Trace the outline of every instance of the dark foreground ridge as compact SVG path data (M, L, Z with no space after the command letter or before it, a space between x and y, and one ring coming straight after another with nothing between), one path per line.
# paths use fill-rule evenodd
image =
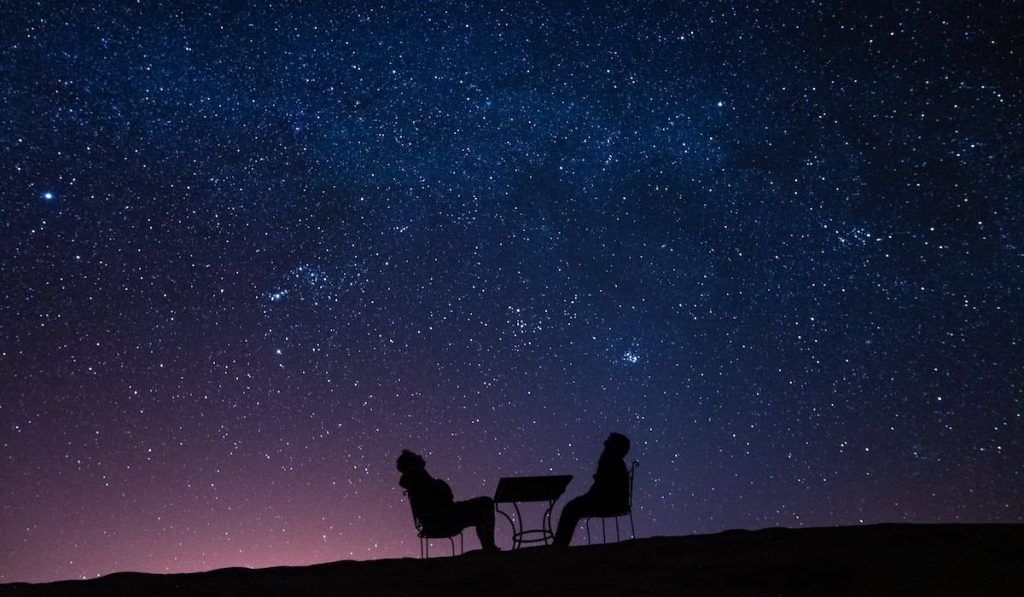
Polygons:
M311 566L258 569L231 568L199 573L169 575L120 573L92 580L0 585L0 595L59 596L284 595L513 595L534 594L589 595L772 594L922 594L983 595L1024 594L1024 525L905 525L886 524L855 527L796 529L773 528L757 531L730 531L714 535L646 538L615 544L567 548L536 548L495 554L474 552L453 558L346 561Z

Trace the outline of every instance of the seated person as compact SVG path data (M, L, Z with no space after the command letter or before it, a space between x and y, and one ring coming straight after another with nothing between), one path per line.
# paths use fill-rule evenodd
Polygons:
M397 461L397 468L402 474L399 483L407 492L414 515L420 522L424 531L431 534L455 534L470 526L475 526L477 535L484 551L499 551L494 542L495 515L493 502L490 497L484 496L454 503L451 489L445 481L433 478L425 469L425 461L421 456L405 449Z
M627 437L618 433L611 433L605 441L592 487L584 494L568 502L561 512L553 545L566 546L570 544L572 537L580 518L592 516L609 515L623 512L629 509L629 474L624 459L630 448L630 443Z

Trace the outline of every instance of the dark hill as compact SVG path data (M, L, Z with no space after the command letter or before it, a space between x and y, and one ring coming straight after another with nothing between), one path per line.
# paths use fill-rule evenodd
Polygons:
M255 569L232 568L199 573L166 575L121 573L86 581L0 585L0 595L63 596L278 595L512 595L535 594L566 595L795 594L875 594L1024 595L1024 525L883 525L855 527L734 531L702 536L645 538L616 544L567 548L538 548L492 554L473 552L454 558L348 561L302 567Z

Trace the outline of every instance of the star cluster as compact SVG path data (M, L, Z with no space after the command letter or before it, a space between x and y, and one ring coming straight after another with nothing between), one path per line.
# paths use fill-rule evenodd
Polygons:
M1022 15L1013 3L891 5L632 1L577 3L333 3L290 7L277 3L10 3L0 6L0 482L0 582L88 577L126 569L162 572L416 555L417 541L393 464L402 447L425 453L430 472L449 481L458 499L492 493L501 475L573 473L569 495L585 491L606 433L618 430L633 439L638 533L667 535L755 527L939 521L1024 522L1024 332Z

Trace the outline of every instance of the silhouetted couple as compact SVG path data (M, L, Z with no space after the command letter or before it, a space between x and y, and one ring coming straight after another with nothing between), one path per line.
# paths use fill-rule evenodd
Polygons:
M407 490L413 513L425 531L431 534L455 534L473 525L484 551L499 551L494 542L495 512L492 498L484 496L460 502L454 502L451 489L445 481L433 478L425 469L423 457L404 449L397 462L397 468L402 474L399 485ZM584 494L569 501L562 510L553 544L560 546L568 546L579 520L584 517L619 514L629 509L629 475L624 459L630 448L629 438L619 433L611 433L605 441L592 487Z

